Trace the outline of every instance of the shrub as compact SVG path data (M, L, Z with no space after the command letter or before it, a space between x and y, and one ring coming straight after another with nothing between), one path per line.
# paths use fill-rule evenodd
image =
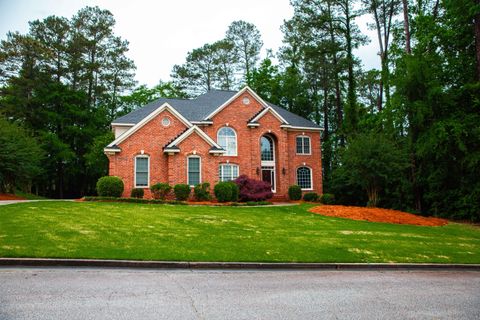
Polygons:
M100 178L97 182L96 187L97 192L99 196L114 197L121 197L122 194L124 190L124 186L123 182L119 177L113 176L105 176Z
M239 190L237 184L231 181L227 181L229 182L219 182L214 188L214 192L215 196L219 202L227 202L229 201L234 202L238 200L239 192Z
M198 201L206 201L211 199L210 194L210 183L206 182L199 184L194 187L194 198Z
M183 201L187 200L190 194L191 190L190 186L186 184L178 184L174 186L174 192L176 200Z
M153 198L156 199L164 200L171 190L173 188L167 183L156 183L150 187L151 192L152 190Z
M304 201L313 202L318 201L319 197L319 195L317 193L313 192L309 192L304 194L303 199Z
M229 181L228 184L229 184L232 191L231 199L230 201L234 202L238 201L239 197L239 189L238 185L234 182L233 181Z
M216 199L220 202L226 202L231 201L232 193L232 189L229 183L227 182L218 182L214 187L214 192Z
M330 204L334 204L335 202L335 196L333 194L325 193L323 194L322 194L320 198L320 202L323 204L329 205Z
M252 179L245 175L241 175L234 181L237 185L239 189L239 197L240 201L245 201L243 202L252 201L263 201L272 198L273 194L271 190L271 185L263 181Z
M302 192L300 186L296 185L291 185L288 190L289 199L292 200L300 200L302 197Z
M131 192L131 198L143 198L144 196L144 189L140 188L133 188Z

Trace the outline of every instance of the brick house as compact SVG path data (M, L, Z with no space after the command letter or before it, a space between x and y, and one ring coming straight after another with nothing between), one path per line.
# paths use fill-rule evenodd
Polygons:
M250 88L246 87L239 91L228 91L212 90L194 99L170 99L162 98L115 120L111 124L116 138L104 150L109 160L109 174L122 178L125 186L124 197L130 196L131 188L145 188L145 197L151 197L149 186L158 182L167 182L171 185L186 183L193 186L201 182L209 182L212 186L218 182L234 179L240 175L245 174L252 178L269 182L272 186L275 198L281 199L287 197L289 185L299 184L305 192L322 192L321 140L320 135L321 129L317 124L263 100Z

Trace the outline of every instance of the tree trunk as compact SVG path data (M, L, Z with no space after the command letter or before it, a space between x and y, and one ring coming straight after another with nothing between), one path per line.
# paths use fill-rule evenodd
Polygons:
M405 50L407 54L411 54L411 46L409 26L408 7L408 0L402 0L403 4L404 25L405 35L406 45Z

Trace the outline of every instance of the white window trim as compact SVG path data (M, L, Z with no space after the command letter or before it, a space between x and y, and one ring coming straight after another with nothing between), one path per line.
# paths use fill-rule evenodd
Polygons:
M222 155L224 156L238 156L238 137L236 132L232 127L224 126L222 127L220 127L217 132L217 143L219 146L219 136L220 130L224 128L228 128L232 130L234 132L235 138L235 150L234 154L228 155L226 153L226 152ZM225 150L227 151L226 148Z
M313 171L311 167L304 165L297 167L295 172L296 177L296 181L295 181L298 186L298 169L303 168L308 168L310 171L310 183L311 187L309 188L301 188L301 190L310 191L312 191L314 189L313 180Z
M296 154L299 155L311 155L312 153L312 147L311 140L310 136L304 135L297 135L295 138L295 144ZM298 153L297 138L300 138L298 137L303 138L308 138L309 142L309 153L303 153L304 145L302 140L302 153Z
M149 188L150 186L150 157L147 155L136 155L134 159L134 187L137 188ZM136 173L137 162L137 158L146 158L147 160L147 186L138 186L137 183L136 177L137 171Z
M222 180L223 170L223 166L236 166L237 168L237 172L238 176L236 177L240 176L240 166L238 164L230 163L221 163L219 164L220 168L219 181L224 181ZM233 173L232 176L233 178Z
M187 184L191 187L195 187L195 185L190 185L189 176L189 159L192 158L198 158L199 160L199 184L203 183L202 182L202 161L200 156L194 155L192 155L187 157Z

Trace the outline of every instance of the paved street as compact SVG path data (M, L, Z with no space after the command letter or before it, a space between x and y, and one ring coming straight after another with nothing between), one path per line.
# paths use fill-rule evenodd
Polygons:
M0 268L0 319L316 319L480 319L480 272L433 271L217 271L60 268L45 269L33 268Z

